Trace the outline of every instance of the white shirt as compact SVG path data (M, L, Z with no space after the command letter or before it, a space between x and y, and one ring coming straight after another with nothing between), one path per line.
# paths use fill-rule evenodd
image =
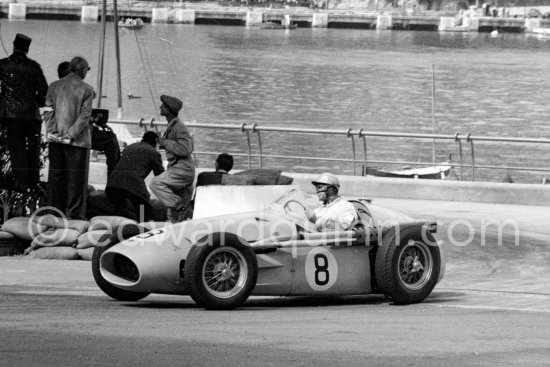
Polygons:
M315 224L318 230L328 229L333 230L348 230L357 218L357 214L354 205L340 197L337 198L337 199L326 205L314 209L314 212L317 218Z

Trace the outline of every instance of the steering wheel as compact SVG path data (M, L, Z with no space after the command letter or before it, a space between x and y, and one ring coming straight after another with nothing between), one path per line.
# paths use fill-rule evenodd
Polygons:
M300 226L308 232L317 232L313 223L308 220L305 214L307 208L300 202L296 200L289 200L283 207L285 211L286 215L288 215L295 218ZM294 211L290 210L290 204L295 204L299 205L302 209L304 214L301 216L297 215Z
M304 213L304 218L305 216L306 208L301 202L292 199L285 203L284 206L285 213L289 213L289 212L295 215L295 213L290 207L291 204L296 204L301 207Z

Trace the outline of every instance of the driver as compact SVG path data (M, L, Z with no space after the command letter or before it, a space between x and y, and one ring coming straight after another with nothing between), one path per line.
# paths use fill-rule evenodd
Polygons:
M306 216L309 221L315 224L315 228L319 231L332 231L349 230L354 224L357 219L357 213L353 205L338 195L340 184L337 177L330 173L324 173L311 182L315 187L318 198L323 205L315 209L306 209Z

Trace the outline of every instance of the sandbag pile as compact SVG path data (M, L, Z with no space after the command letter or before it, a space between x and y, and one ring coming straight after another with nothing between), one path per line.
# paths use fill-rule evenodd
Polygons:
M19 241L21 249L25 249L24 254L32 258L43 259L62 259L71 260L76 259L91 260L95 247L110 244L114 240L118 241L136 233L142 233L154 228L160 228L170 223L154 222L140 224L130 219L117 216L95 216L90 221L80 220L69 220L51 215L29 217L18 217L10 219L3 224L0 230L0 256L21 253L12 251L1 251L3 243Z

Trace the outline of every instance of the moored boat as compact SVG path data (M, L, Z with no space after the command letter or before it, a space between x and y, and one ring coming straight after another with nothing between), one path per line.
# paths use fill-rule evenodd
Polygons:
M424 167L420 168L405 168L401 170L383 170L375 168L370 167L366 167L365 175L369 175L381 177L407 178L422 179L446 179L450 173L453 167L450 163L444 163L437 166Z

